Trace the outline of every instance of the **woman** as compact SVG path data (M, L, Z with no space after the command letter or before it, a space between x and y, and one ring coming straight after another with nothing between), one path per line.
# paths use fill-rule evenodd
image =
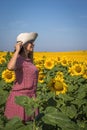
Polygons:
M26 96L32 97L36 97L36 93L38 78L38 71L36 67L34 66L33 61L33 54L34 42L39 34L32 32L30 33L22 33L18 35L17 40L17 44L15 46L15 51L13 56L10 60L7 67L8 67L9 70L15 70L16 78L16 79L13 86L9 96L7 100L6 106L5 109L5 113L4 113L7 118L10 119L16 116L20 117L22 120L23 121L25 122L29 120L32 120L32 117L28 117L25 113L25 111L23 107L15 103L15 96L25 95ZM38 111L36 111L36 116L38 113Z

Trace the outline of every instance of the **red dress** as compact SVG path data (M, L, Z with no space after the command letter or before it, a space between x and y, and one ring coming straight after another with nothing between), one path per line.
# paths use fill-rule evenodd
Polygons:
M15 72L16 76L16 81L15 81L9 96L6 103L5 111L4 115L9 119L10 119L16 116L20 117L23 121L26 121L31 120L32 117L27 116L25 113L25 111L23 107L15 103L15 96L25 95L31 97L36 97L36 93L38 78L38 72L37 68L33 65L30 59L25 59L24 57L20 56L19 56L17 60L16 67L17 68ZM36 112L36 116L38 113L38 109Z

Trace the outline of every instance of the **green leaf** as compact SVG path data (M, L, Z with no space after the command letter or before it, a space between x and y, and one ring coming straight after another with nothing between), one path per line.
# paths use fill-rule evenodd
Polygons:
M78 108L82 106L84 103L85 105L87 101L85 100L87 99L81 100L82 99L77 99L73 101L72 100L72 104L74 104L78 106Z
M87 103L86 103L86 105L83 106L83 111L86 114L86 117L87 117ZM86 101L87 102L87 101Z
M56 108L51 107L47 107L46 111L45 109L45 114L42 119L44 122L44 123L55 126L57 125L62 128L69 129L77 130L77 125L75 125L75 123L70 120L66 115L61 112L58 112Z
M16 96L15 99L16 103L24 107L25 109L26 114L30 116L35 112L36 108L38 108L38 104L37 104L35 99L31 98L30 98L27 96Z
M36 109L32 109L31 106L29 109L28 105L25 109L26 114L30 116L32 116L34 114L35 110Z
M4 89L3 88L3 86L7 84L3 81L5 80L0 80L0 88Z
M79 130L87 130L87 122L77 120L77 125L79 126Z
M6 101L8 94L8 92L3 90L4 89L0 88L0 105L4 104ZM3 99L3 97L4 97L4 98Z
M74 105L70 105L72 106L62 106L60 109L64 114L71 118L71 119L75 117L77 113L77 111Z
M81 100L82 99L85 97L86 97L86 92L84 91L85 92L80 92L82 93L78 92L77 98Z
M20 127L24 126L20 118L16 117L15 117L9 121L6 125L4 129L5 130L17 130L17 128L22 128Z
M78 89L78 85L74 85L70 83L70 85L68 85L68 94L70 92L74 92Z
M72 97L67 94L59 94L59 98L63 99L63 101L71 101L75 98L73 97Z
M33 130L33 128L32 124L28 124L30 125L26 125L22 127L17 129L18 130Z

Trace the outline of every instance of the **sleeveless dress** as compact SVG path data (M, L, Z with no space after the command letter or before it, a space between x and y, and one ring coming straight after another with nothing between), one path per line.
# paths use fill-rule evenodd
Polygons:
M10 119L16 116L20 117L23 121L33 120L32 119L32 117L27 116L25 113L25 111L23 107L15 103L15 96L26 95L24 96L32 97L36 97L36 93L38 78L38 71L36 67L35 67L31 61L31 59L25 59L24 57L20 56L18 56L16 64L16 69L17 67L16 71L15 69L16 79L13 86L9 96L8 97L6 104L5 109L4 115L9 119ZM38 110L36 110L35 115L38 115Z

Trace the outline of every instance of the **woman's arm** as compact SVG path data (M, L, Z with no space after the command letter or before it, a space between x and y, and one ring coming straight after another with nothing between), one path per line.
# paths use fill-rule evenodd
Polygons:
M18 56L20 50L22 46L22 43L20 42L18 43L17 43L15 47L16 51L14 52L13 56L10 60L7 66L8 69L11 70L15 70L16 68L16 63Z

